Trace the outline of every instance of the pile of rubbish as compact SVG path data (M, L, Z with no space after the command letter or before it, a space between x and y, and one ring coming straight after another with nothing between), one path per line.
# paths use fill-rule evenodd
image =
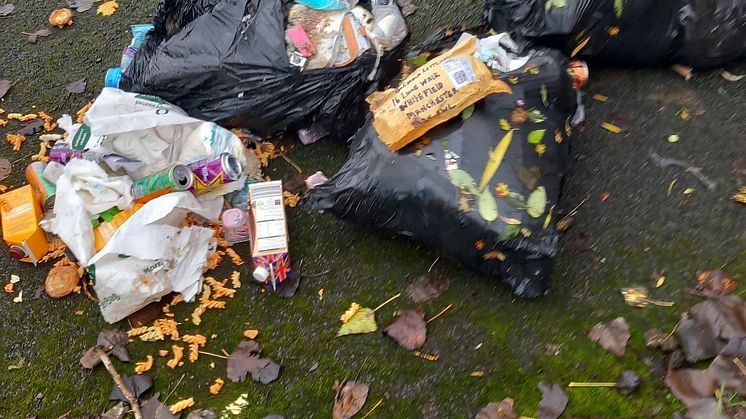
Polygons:
M66 245L70 262L54 268L47 280L47 292L56 288L55 297L64 296L57 285L70 279L61 278L58 271L77 263L86 270L92 282L104 320L113 323L172 292L180 293L184 300L192 301L202 287L202 275L221 242L237 243L250 241L255 279L275 286L289 275L288 247L281 181L263 181L258 157L232 132L213 123L192 118L179 108L158 98L106 87L86 112L81 123L73 124L70 116L65 115L57 121L67 134L50 149L48 162L33 162L26 171L28 185L0 195L3 236L14 258L35 264L44 260L54 236ZM67 295L78 282L79 271L72 269L73 279Z
M683 64L699 68L716 67L746 56L746 1L742 0L551 0L487 0L485 4L485 17L490 27L499 32L507 31L538 44L561 49L572 56L607 61L623 65Z
M217 122L224 126L246 128L263 137L286 132L295 132L307 145L327 135L346 140L359 126L365 114L364 98L397 64L396 56L401 54L409 31L399 8L390 0L371 0L367 8L345 0L264 1L232 0L189 2L167 0L161 4L155 15L153 27L119 80L114 80L111 85L128 91L154 95L173 103L195 118Z

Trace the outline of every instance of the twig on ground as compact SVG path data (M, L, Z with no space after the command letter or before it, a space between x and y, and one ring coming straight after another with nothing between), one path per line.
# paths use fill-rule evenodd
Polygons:
M134 394L131 391L125 384L113 365L110 359L104 350L96 347L96 353L99 358L129 403L136 419L143 419L138 401Z
M439 260L439 255L430 266L427 272L431 272L431 271L435 265Z
M428 320L427 319L426 323L429 323L439 317L451 308L452 308L453 304L449 304L449 305L445 307L445 308Z
M374 312L381 308L392 301L401 296L401 293L399 293L385 301L378 306L374 309L373 310Z
M184 378L186 374L185 372L180 378L176 384L169 393L165 399L164 398L163 404L166 404L167 401L175 391L176 389L180 384Z

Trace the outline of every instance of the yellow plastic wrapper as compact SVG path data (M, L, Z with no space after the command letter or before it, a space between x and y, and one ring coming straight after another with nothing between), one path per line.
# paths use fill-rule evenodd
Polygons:
M497 93L511 93L511 89L502 81L493 79L491 71L473 55L476 47L476 37L471 37L461 42L445 53L433 59L413 72L397 88L375 93L367 98L374 116L373 124L381 140L393 151L399 150L434 127L458 115L467 107L490 94Z

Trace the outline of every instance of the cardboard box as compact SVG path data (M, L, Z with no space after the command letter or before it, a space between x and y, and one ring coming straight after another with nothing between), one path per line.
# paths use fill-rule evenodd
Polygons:
M266 283L270 283L275 287L290 276L290 265L288 253L288 237L286 216L283 201L281 180L257 183L249 185L249 200L252 217L251 233L252 239L251 252L255 279Z
M0 196L0 220L2 220L2 227L3 239L9 247L11 257L21 261L36 264L48 251L49 246L46 234L39 225L39 221L43 218L43 213L39 202L36 198L32 186L27 185Z

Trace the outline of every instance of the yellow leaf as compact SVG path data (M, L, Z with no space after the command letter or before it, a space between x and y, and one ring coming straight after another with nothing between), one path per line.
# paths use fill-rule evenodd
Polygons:
M499 119L499 124L500 128L504 131L509 131L511 130L511 126L507 120L505 119Z
M258 336L259 332L259 331L255 329L252 329L244 331L243 335L247 338L250 339L254 339Z
M570 56L572 58L576 56L588 43L591 37L589 36L582 41L578 44L578 45L572 52Z
M660 288L664 283L666 278L664 277L666 276L660 276L657 280L655 286L656 288Z
M601 127L611 132L616 134L621 132L621 128L613 124L605 122L603 122L602 124L601 122Z
M545 154L547 148L545 144L536 144L535 149L540 158L541 157Z
M344 324L346 323L360 310L361 306L357 303L353 302L348 310L340 317L340 321Z
M474 377L482 377L484 376L484 372L482 371L475 371L469 374L471 375L469 376Z
M479 186L479 192L484 191L492 178L497 171L511 143L514 130L510 130L505 135L494 150L489 152L489 158L484 170Z
M119 6L116 0L110 0L112 1L107 1L98 6L97 13L105 16L110 16L115 13Z
M620 28L616 26L612 26L607 29L607 34L608 32L609 36L613 37L617 36L620 32Z

